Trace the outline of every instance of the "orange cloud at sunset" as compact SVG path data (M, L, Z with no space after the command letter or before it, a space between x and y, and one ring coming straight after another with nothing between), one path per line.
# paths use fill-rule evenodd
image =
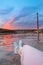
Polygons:
M3 29L8 29L12 30L19 29L24 29L20 26L15 24L12 25L13 21L14 23L15 18L14 17L6 23L5 24L3 27Z
M3 27L5 29L7 29L14 30L16 27L12 25L12 23L14 20L14 18L11 19L11 20L6 23Z
M3 28L6 29L13 29L13 26L10 25L12 24L6 23Z
M11 30L20 29L20 26L16 26L15 24L13 25L9 23L11 22L7 22L3 27L3 29L7 29Z

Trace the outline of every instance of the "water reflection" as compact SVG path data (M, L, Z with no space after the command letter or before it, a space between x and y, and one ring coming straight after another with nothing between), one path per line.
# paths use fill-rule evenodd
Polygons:
M23 40L24 44L28 44L34 46L37 44L37 35L32 33L33 34L27 33L29 34L10 34L4 35L0 35L0 46L4 46L5 47L7 51L13 51L13 46L14 48L13 44L14 42L18 42L21 38ZM40 39L43 43L43 34L40 34Z
M22 39L24 43L24 44L28 44L32 46L37 48L38 49L43 50L43 34L40 34L40 39L42 42L42 44L37 44L37 34L33 34L32 32L32 34L28 33L29 34L10 34L4 35L0 35L0 59L3 58L7 59L10 58L11 59L14 55L13 56L14 52L14 44L12 43L17 42L18 43L20 39Z

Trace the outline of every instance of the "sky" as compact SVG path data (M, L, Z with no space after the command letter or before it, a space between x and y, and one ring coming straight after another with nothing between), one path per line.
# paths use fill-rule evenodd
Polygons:
M13 29L22 29L26 28L24 29L31 28L36 28L36 23L37 19L36 17L37 15L36 14L38 11L39 15L39 23L40 27L43 27L43 0L0 0L0 28Z

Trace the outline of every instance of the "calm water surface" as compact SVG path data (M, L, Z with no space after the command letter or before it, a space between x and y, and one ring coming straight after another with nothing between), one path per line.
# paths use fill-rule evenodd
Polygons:
M14 53L14 42L17 42L18 44L19 40L22 40L24 44L28 44L40 50L41 51L43 51L43 34L40 34L40 44L37 44L37 34L30 33L32 34L28 33L26 34L8 34L0 35L0 59L5 58L6 58L6 59L10 57L11 59L11 57Z

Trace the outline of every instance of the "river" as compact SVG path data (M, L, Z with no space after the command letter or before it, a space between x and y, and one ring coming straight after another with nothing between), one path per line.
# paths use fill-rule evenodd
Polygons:
M43 34L40 34L39 39L41 40L39 42L41 43L37 43L37 34L31 33L32 34L28 33L26 34L6 34L0 35L0 59L5 58L11 57L12 54L14 54L14 42L17 42L18 44L19 40L22 40L24 44L27 44L36 48L41 51L43 51Z

